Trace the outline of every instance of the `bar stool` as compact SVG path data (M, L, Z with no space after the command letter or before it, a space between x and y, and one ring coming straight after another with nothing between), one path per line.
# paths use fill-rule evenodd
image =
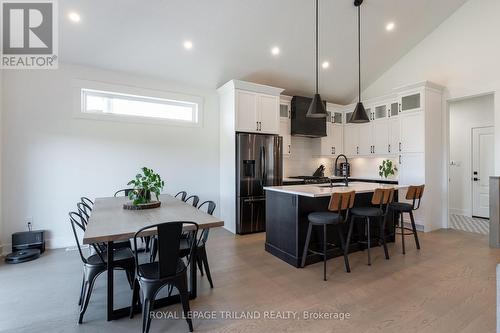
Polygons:
M309 225L303 252L301 266L303 269L308 252L316 254L323 255L324 267L324 281L327 281L326 276L327 245L334 246L334 244L327 243L327 225L336 225L341 244L341 249L344 253L345 268L347 272L350 272L348 258L344 249L344 238L342 225L347 221L349 214L349 210L354 206L355 191L349 191L351 192L339 193L332 193L328 208L329 212L313 212L308 215ZM310 239L313 226L323 226L323 253L311 250L309 248Z
M370 224L373 218L380 224L380 233L378 243L382 242L386 259L389 259L388 249L386 244L385 227L389 204L392 202L394 195L394 188L376 188L371 201L372 207L356 207L350 210L352 215L349 228L345 250L345 256L347 256L354 223L359 220L366 221L366 225L368 260L368 265L371 265L371 260L370 249L371 245Z
M409 186L406 196L406 200L412 200L412 203L394 202L390 204L390 209L394 212L400 215L400 225L395 227L401 230L400 234L402 239L402 253L405 254L405 236L413 235L415 240L416 248L420 250L420 246L414 218L413 211L419 209L424 190L425 185L420 185L418 186ZM408 213L410 217L411 224L411 228L405 227L404 222L403 213ZM409 233L405 233L405 230L412 231Z

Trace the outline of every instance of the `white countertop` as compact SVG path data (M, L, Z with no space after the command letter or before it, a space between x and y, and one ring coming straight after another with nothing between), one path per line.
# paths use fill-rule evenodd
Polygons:
M339 186L335 187L330 187L329 184L315 184L299 185L277 186L264 187L264 190L273 191L296 195L311 197L324 197L331 196L332 193L337 192L345 192L354 191L357 193L366 193L373 192L377 188L392 188L397 189L406 188L406 186L402 186L390 184L386 184L363 182L350 182L348 187Z

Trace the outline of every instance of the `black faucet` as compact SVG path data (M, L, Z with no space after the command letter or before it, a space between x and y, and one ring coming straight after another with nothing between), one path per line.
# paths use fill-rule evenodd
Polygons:
M339 154L336 159L335 162L335 173L336 175L340 173L340 169L338 167L338 159L341 157L343 157L345 161L342 171L342 175L344 176L344 183L347 188L348 184L348 176L347 167L348 161L347 157L343 154Z

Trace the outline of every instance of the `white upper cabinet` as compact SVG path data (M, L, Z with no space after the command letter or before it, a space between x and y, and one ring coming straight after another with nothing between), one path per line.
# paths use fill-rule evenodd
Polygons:
M373 113L372 120L377 120L386 119L388 116L388 107L386 104L382 104L382 105L375 106L374 109Z
M257 132L259 129L259 119L257 106L258 102L258 94L256 93L238 90L237 89L235 99L236 97L236 108L237 112L236 117L236 130L243 132Z
M373 122L373 145L372 154L376 154L380 155L389 154L389 121L386 119Z
M225 113L221 115L221 121L225 121L228 128L232 127L235 132L244 132L268 134L279 134L280 128L280 95L283 89L237 80L231 80L218 89L220 100L221 109Z
M420 90L417 90L406 92L400 95L400 110L399 110L402 114L410 112L419 111L422 109L423 99L423 91L419 89Z
M337 105L333 104L327 103L327 112L328 114L326 120L327 132L327 136L325 137L314 139L316 143L316 151L314 155L325 156L333 156L338 155L344 153L343 140L343 113L341 107Z
M359 137L360 129L359 131L360 126L355 124L348 124L344 126L344 131L343 135L344 139L344 154L348 156L355 156L359 155Z
M359 130L358 134L359 136L359 155L365 156L372 155L373 153L373 128L372 123L364 123L366 124L357 125L357 126Z
M280 104L280 124L279 135L283 137L283 155L291 155L291 121L290 117L291 113L291 104L290 100L281 99Z
M424 152L425 142L425 128L424 113L420 112L415 112L417 113L400 114L400 141L401 145L400 149L402 153L411 153Z
M397 154L401 151L399 151L400 139L400 122L399 118L395 117L397 118L392 118L388 121L389 125L389 133L388 150L388 154Z
M342 154L344 153L343 146L343 127L342 125L334 124L330 124L330 130L329 135L331 138L332 151L332 155L337 155Z
M259 127L259 132L270 134L278 134L279 132L280 119L279 114L279 107L280 103L279 96L275 96L259 94L257 97L257 103Z
M388 117L390 118L397 117L399 114L399 102L397 101L392 101L388 106L389 108L388 113Z

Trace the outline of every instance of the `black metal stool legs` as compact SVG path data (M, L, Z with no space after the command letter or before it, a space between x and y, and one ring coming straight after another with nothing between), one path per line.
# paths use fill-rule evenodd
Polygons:
M404 229L405 231L404 223L403 212L400 212L400 226L401 230L402 244L402 253L405 254L405 240Z
M368 261L368 265L371 266L371 255L370 251L371 243L370 226L370 218L368 217L366 217L366 221L367 239L367 245Z
M346 250L346 244L344 238L344 234L343 226L341 225L339 225L337 229L338 231L338 235L340 239L341 245L341 249L343 253L345 265L345 269L348 273L350 272L350 268L347 254L348 252L348 247Z
M417 250L418 249L420 249L420 245L419 243L418 236L416 228L415 220L414 219L413 213L414 212L410 211L410 216L413 232L415 240Z
M384 250L386 260L388 260L390 259L386 242L386 235L385 231L386 223L386 217L384 217L381 224L380 233L380 237L379 237L382 241L382 243Z
M307 256L310 240L312 228L312 224L310 223L309 222L308 229L308 230L304 247L302 259L301 265L302 269L305 265L305 263Z
M355 216L352 216L350 221L349 222L349 228L347 237L344 250L344 255L346 267L346 271L349 273L351 272L350 267L348 260L348 255L350 242L352 234Z

